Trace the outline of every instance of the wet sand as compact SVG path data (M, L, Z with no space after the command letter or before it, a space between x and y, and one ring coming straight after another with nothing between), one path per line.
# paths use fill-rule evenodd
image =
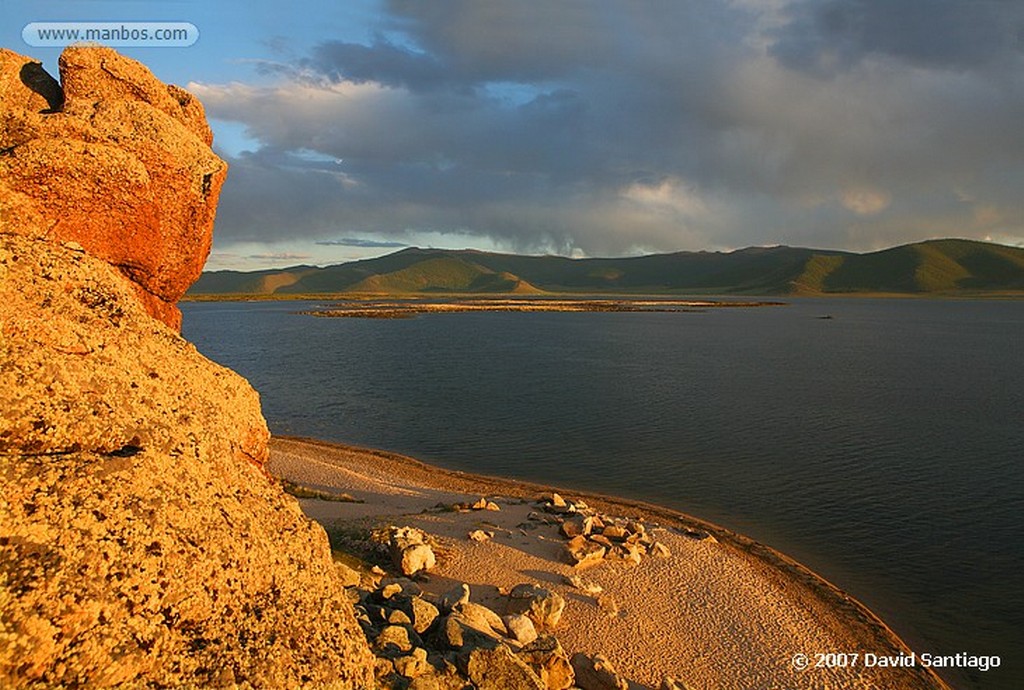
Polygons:
M568 652L604 653L635 686L656 688L665 674L682 678L691 690L724 688L759 689L948 688L932 671L920 667L902 668L866 667L863 656L893 657L910 651L886 625L858 602L791 559L741 535L667 508L594 494L441 469L394 453L291 438L274 438L269 466L271 473L312 489L348 494L362 503L300 499L305 514L326 526L411 525L425 530L437 539L439 562L422 587L439 594L461 581L470 584L473 601L501 609L500 589L529 581L559 592L568 602L556 635ZM579 573L564 561L558 525L539 525L526 517L538 507L533 501L554 490L611 516L642 519L672 554L665 559L648 556L635 568L607 561ZM439 503L473 502L484 495L499 504L501 511L440 512L431 509ZM604 588L603 602L565 582L566 576L575 574ZM820 653L857 653L858 659L820 659L848 664L817 666ZM484 543L466 538L475 529L491 530L495 537ZM693 538L696 532L712 538Z

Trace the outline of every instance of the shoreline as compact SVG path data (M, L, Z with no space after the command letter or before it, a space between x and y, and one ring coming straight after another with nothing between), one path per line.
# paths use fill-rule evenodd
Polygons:
M645 291L629 292L618 291L577 293L569 292L548 292L525 295L513 293L429 292L393 293L339 292L317 293L200 293L183 295L179 302L191 303L299 301L304 302L372 301L377 300L426 300L449 299L454 300L495 299L608 300L689 299L715 301L721 303L732 301L760 301L788 303L793 299L848 300L862 299L944 301L1024 301L1024 291L996 290L964 290L949 292L810 292L798 291L782 293L736 292L682 290L662 293Z
M300 437L276 436L271 440L272 458L286 452L293 462L319 463L337 468L356 467L383 477L399 478L402 486L453 494L535 499L540 495L557 491L608 513L655 521L678 529L704 531L726 549L762 585L782 592L786 601L796 609L810 611L814 620L851 647L844 649L806 649L809 655L828 652L869 652L894 656L912 654L910 648L886 623L863 604L799 562L766 545L714 523L659 505L591 492L555 487L531 482L445 469L397 453ZM897 685L865 672L861 678L865 683L884 682L887 687L950 688L932 669L915 667L899 670L902 676ZM800 679L809 687L832 687L811 669ZM348 514L372 518L373 512L362 504L349 504ZM310 509L310 500L301 502L305 511ZM833 687L859 687L842 684Z
M726 302L706 300L653 299L606 299L526 298L497 297L486 299L472 298L443 300L433 299L403 300L390 299L382 300L354 300L347 303L336 302L332 305L316 309L299 311L300 314L323 318L409 318L424 314L480 312L571 312L575 313L594 312L637 313L702 313L709 309L725 308L785 306L783 302L751 301L736 301Z

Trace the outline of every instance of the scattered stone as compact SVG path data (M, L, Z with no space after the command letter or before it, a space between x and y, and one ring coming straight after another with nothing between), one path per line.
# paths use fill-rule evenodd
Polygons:
M416 633L422 634L426 632L437 618L439 614L438 608L420 597L412 597L410 602L412 625Z
M382 680L395 672L394 666L391 660L383 657L377 657L375 661L374 674L378 680Z
M619 608L617 601L609 594L603 593L596 597L597 606L610 617L618 616Z
M431 670L431 668L427 660L428 656L427 650L421 647L415 647L410 655L399 657L394 660L394 669L401 675L407 678L415 678L424 674Z
M532 584L527 583L518 585L511 590L507 607L507 614L523 614L529 617L539 628L552 628L558 625L565 606L565 600L559 594Z
M571 514L577 512L576 506L572 503L567 501L557 493L553 493L549 500L543 502L542 506L545 511L557 514Z
M422 590L416 582L407 577L388 577L383 579L378 586L387 586L395 583L401 587L401 593L407 596L418 596L422 594Z
M717 539L707 531L693 528L685 529L687 528L679 528L677 531L684 536L695 540L702 541L707 540L711 543L717 543Z
M407 627L399 625L388 625L382 629L375 642L376 647L384 653L405 653L411 651L413 647Z
M485 510L495 512L500 512L501 508L496 502L488 501L485 507Z
M582 653L576 653L571 660L571 664L575 673L577 686L584 690L629 690L629 684L625 679L618 675L610 661L602 655L594 655L592 658Z
M412 621L408 614L399 609L395 609L390 612L387 619L388 623L395 625L412 626Z
M429 570L436 565L436 557L431 547L426 544L415 544L404 549L401 553L400 558L397 564L405 575L414 575L420 572Z
M361 583L362 577L361 573L340 562L335 562L336 569L343 586L347 588L357 586Z
M580 535L572 539L564 545L564 551L567 557L569 563L580 569L600 563L603 559L607 550L606 547L588 539Z
M411 576L423 571L433 568L436 564L435 554L427 542L428 538L427 534L421 530L410 527L391 527L389 533L389 547L393 562L401 571L404 575Z
M641 564L642 558L641 548L639 545L626 543L618 545L606 553L606 559L618 562L627 567L635 567Z
M472 649L466 657L465 666L466 674L479 690L548 690L527 663L512 653L507 646L501 645L493 649Z
M536 640L538 636L535 626L530 618L521 614L505 615L502 619L509 633L509 636L521 645L527 645Z
M508 631L502 618L492 610L482 605L467 601L459 604L453 610L453 615L457 615L471 626L485 633L498 635L503 637L508 635Z
M393 583L386 585L380 589L380 597L387 600L398 594L402 593L402 586L397 583Z
M613 541L625 541L630 532L624 527L616 525L611 525L604 528L602 532L603 536Z
M566 583L587 594L599 594L604 591L601 585L585 580L578 575L574 575L566 576L564 579Z
M428 539L428 535L422 530L412 527L395 527L393 526L388 529L388 534L389 546L400 551L412 545L423 544L427 543Z
M554 636L546 635L523 647L517 654L519 658L526 662L543 683L548 690L565 690L573 686L575 679L575 674L569 659L561 645Z
M467 536L470 540L478 542L485 542L489 541L493 538L495 533L491 531L478 530L470 531Z
M668 546L661 542L654 542L650 548L650 555L660 558L667 558L671 557L671 552Z
M440 607L442 611L449 612L454 609L457 605L470 601L470 586L465 583L461 583L444 594L440 597Z
M477 501L469 506L473 510L485 510L488 502L485 497L482 497Z
M567 538L572 538L578 536L588 536L593 532L594 518L587 516L578 516L580 517L570 518L563 521L560 528L561 533Z
M589 537L593 542L597 543L603 546L607 549L610 549L614 547L614 543L607 537L602 534L594 534Z
M438 626L435 636L438 644L445 648L460 650L464 648L494 648L501 642L498 635L492 631L484 631L480 629L459 613L454 613L442 619Z

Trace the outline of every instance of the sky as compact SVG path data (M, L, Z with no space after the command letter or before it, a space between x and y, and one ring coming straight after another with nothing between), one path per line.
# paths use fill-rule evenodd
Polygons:
M220 200L209 268L250 270L299 264L327 264L387 253L411 245L573 256L611 256L778 245L869 251L934 237L965 237L1024 247L1024 2L1014 0L372 0L299 2L159 0L0 0L0 45L37 58L55 75L58 49L32 47L22 39L22 27L33 21L185 21L199 28L199 41L186 48L122 48L164 80L184 86L203 101L215 134L214 148L231 166Z

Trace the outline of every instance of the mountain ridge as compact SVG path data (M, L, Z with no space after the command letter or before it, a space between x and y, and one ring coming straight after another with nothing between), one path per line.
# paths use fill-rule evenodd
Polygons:
M457 250L410 247L384 256L321 267L302 266L246 272L236 271L204 272L188 293L191 297L218 295L382 294L463 293L467 294L566 293L674 294L689 293L718 294L813 295L883 293L916 294L1024 293L1024 249L965 239L932 239L865 253L783 246L749 247L728 252L688 251L632 257L576 259L552 255L536 256L485 252L471 249Z

